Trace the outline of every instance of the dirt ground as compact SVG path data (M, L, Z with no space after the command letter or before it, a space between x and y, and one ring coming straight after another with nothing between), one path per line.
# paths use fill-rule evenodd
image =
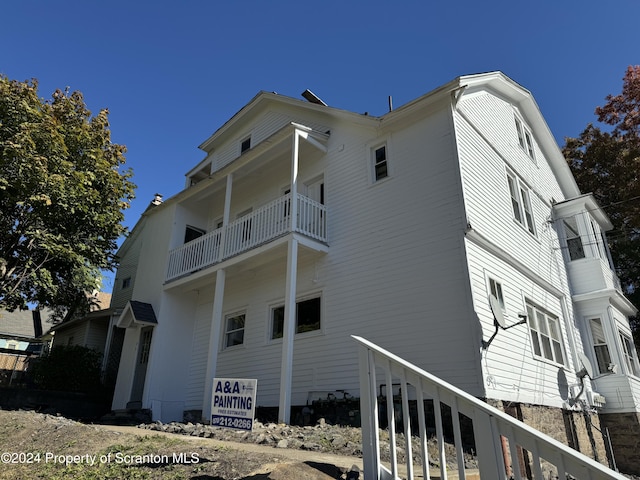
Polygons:
M229 442L170 434L131 427L114 427L82 424L62 417L28 411L0 411L0 479L56 479L61 478L98 479L143 479L276 480L303 479L314 480L363 478L362 474L356 475L351 470L352 465L363 466L360 458L289 449L277 449L270 446Z

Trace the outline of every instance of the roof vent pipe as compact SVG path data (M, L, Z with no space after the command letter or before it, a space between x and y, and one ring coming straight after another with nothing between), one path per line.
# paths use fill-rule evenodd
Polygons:
M389 111L390 113L393 109L393 105L392 96L388 96L388 101Z

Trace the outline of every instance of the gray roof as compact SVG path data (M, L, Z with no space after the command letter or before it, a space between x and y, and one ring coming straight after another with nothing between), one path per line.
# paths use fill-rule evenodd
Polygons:
M151 304L132 300L128 303L130 303L133 315L136 321L148 323L157 324L157 320L153 308Z
M0 310L0 337L7 338L18 338L31 339L35 338L33 318L33 310L16 310L12 312L4 310ZM51 312L47 310L41 310L41 317L44 329L46 323Z

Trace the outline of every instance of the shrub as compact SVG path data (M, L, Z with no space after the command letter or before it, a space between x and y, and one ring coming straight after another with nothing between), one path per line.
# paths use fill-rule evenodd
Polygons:
M31 374L35 385L41 389L50 390L89 393L101 388L101 363L102 355L95 350L81 346L76 345L72 346L55 346L48 355L40 357L31 367Z

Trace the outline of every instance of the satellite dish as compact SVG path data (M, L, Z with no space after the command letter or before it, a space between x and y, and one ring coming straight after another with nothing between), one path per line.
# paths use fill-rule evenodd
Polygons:
M586 376L592 379L593 377L593 368L591 363L584 353L580 352L577 355L579 360L582 365L582 369L578 372L577 371L577 375L581 380Z
M499 300L492 293L489 298L489 301L494 318L494 319L498 326L504 329L506 328L506 322L504 318L503 312Z

